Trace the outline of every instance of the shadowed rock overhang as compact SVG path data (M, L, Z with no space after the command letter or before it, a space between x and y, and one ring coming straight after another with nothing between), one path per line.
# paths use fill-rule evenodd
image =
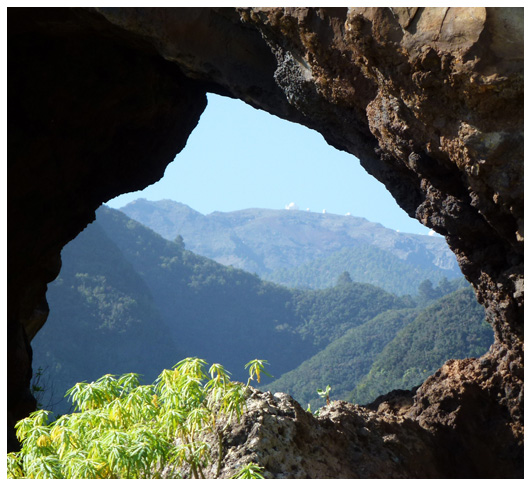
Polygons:
M467 279L471 282L495 332L495 344L481 359L449 362L417 390L407 407L393 407L393 400L380 402L374 420L388 420L400 438L409 436L425 442L428 465L421 474L437 477L523 477L523 256L524 252L523 99L524 60L523 8L404 8L8 8L8 17L8 381L8 448L17 448L12 425L36 406L29 388L31 376L31 340L47 320L46 286L59 274L61 248L94 219L94 212L102 203L124 192L141 189L161 178L165 168L182 149L206 105L206 91L234 97L277 116L316 129L332 146L355 155L367 172L385 184L400 206L428 227L444 235ZM370 476L412 477L416 469L406 465L401 476L391 454L385 460L358 465ZM340 416L362 413L348 407ZM345 427L358 423L351 415ZM378 436L380 427L369 427Z

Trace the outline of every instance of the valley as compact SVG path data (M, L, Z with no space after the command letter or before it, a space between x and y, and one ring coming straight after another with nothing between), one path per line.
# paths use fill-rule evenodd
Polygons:
M243 364L254 358L267 359L269 373L274 377L262 380L260 388L289 393L305 407L309 404L314 410L323 404L315 389L331 386L331 398L366 403L391 389L417 386L448 359L482 355L493 341L493 333L484 321L484 313L463 278L448 280L445 273L437 284L425 278L412 295L385 289L390 261L382 257L383 248L365 247L366 258L360 262L361 249L344 267L339 266L332 285L320 289L308 284L289 287L262 279L258 275L233 266L227 266L188 250L187 239L178 237L169 240L120 211L103 206L97 213L97 220L63 250L63 267L59 278L49 286L48 296L51 312L47 325L33 340L35 369L42 369L45 391L39 400L61 414L68 410L68 403L60 398L77 381L91 381L106 373L139 372L148 383L164 368L169 368L186 356L195 356L224 365L236 380L245 380ZM418 279L433 272L434 263L414 266L412 259L393 256L410 267ZM359 273L353 260L365 269L372 268L371 276L378 285L353 280ZM441 260L441 253L432 254L418 242L414 254L424 253L426 263ZM406 241L444 240L407 234ZM263 261L272 261L273 248L263 252ZM343 253L347 260L349 246L328 253ZM320 252L309 243L307 254ZM405 251L406 246L396 239L395 246ZM317 241L314 231L308 241ZM333 247L332 235L326 246Z

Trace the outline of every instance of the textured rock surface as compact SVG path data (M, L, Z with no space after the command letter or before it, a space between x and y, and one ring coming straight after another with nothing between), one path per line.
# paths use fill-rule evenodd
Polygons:
M444 463L467 477L518 477L522 476L523 404L523 9L517 8L222 8L192 8L10 9L8 17L9 51L9 162L8 373L10 425L34 405L28 393L31 353L28 342L46 320L45 288L59 271L61 247L91 221L99 204L115 195L146 186L161 177L165 167L182 147L205 105L205 90L237 97L257 107L320 131L330 144L356 155L368 172L381 181L408 213L445 236L465 275L472 282L494 328L497 343L483 359L446 365L417 391L408 415L415 425L407 434L430 433L436 449L449 451ZM450 478L455 474L436 466L426 469ZM345 414L362 417L361 409L347 407ZM388 477L398 477L399 470L391 468Z
M412 420L375 412L346 402L335 401L321 409L318 418L306 411L288 395L280 393L263 393L255 390L248 400L247 408L240 423L234 421L223 441L223 462L219 478L229 478L250 461L264 467L264 476L269 479L309 479L342 478L372 479L385 478L434 478L442 476L436 465L437 463L432 435ZM206 441L213 451L217 451L217 442L214 436L206 436ZM206 477L216 477L216 454L214 464L206 473Z
M250 461L263 467L265 478L274 479L355 478L359 479L406 478L470 478L483 477L498 478L515 476L513 457L519 454L517 442L511 447L513 432L505 421L496 398L479 403L478 398L484 395L480 390L489 380L485 361L472 360L450 361L418 391L395 391L365 407L337 401L320 409L318 417L304 410L287 394L253 391L247 403L247 409L240 422L234 421L223 437L223 460L219 478L229 478ZM205 472L206 477L216 478L218 442L214 434L202 437L214 452L213 463ZM461 431L457 434L448 424L459 424ZM442 374L446 381L438 380Z

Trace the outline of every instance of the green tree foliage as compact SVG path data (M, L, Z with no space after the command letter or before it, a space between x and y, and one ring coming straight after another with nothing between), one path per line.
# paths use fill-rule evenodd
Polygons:
M150 289L98 223L94 223L73 242L65 247L62 253L63 266L59 277L49 286L47 297L50 307L50 315L46 324L32 341L34 370L45 369L46 385L39 400L45 404L54 403L53 411L65 414L69 409L68 403L59 399L69 387L81 379L94 380L106 373L122 374L132 369L139 369L147 382L154 380L161 369L171 366L180 357L185 357L176 346L173 336L154 303Z
M426 306L438 299L457 290L464 288L469 288L469 285L464 278L456 279L450 281L445 277L440 280L440 281L435 288L433 284L428 278L421 282L418 289L418 293L415 300L419 306Z
M359 246L344 248L325 258L319 258L299 266L291 268L281 268L265 275L264 278L290 287L320 289L334 286L339 276L347 272L353 281L375 285L389 292L399 295L413 295L417 293L419 285L426 280L437 282L444 278L456 278L456 272L441 269L435 266L423 265L402 259L390 252L371 245L363 245Z
M419 311L415 309L387 310L357 327L351 329L293 370L284 374L266 387L273 392L284 392L290 394L301 404L309 404L313 410L323 405L323 401L316 395L316 389L322 387L325 382L331 386L332 394L332 399L347 399L356 385L370 370L373 362L395 335L418 315Z
M408 297L398 297L372 285L350 282L344 276L336 287L327 289L310 291L294 291L294 310L299 322L297 330L304 338L312 341L318 349L322 349L330 343L344 335L348 330L359 326L383 312L392 309L398 309L415 305Z
M391 310L384 312L356 327L351 328L309 359L266 386L274 392L282 391L291 395L303 405L310 404L314 410L323 404L315 395L315 390L327 382L333 391L330 398L367 403L380 395L395 389L409 389L419 384L438 369L447 359L479 356L486 352L493 341L493 330L484 320L484 309L476 302L472 289L458 290L435 301L426 308L419 307Z
M420 283L418 291L419 297L425 301L433 300L437 298L438 294L433 287L433 283L430 280L426 279Z
M447 359L461 359L469 357L478 357L485 353L493 342L493 330L486 322L483 308L478 305L471 289L462 289L440 299L425 309L410 323L397 333L374 361L368 373L358 384L349 398L357 403L368 403L383 394L394 389L409 389L420 384L440 367Z
M340 274L337 280L336 285L337 287L343 285L348 285L352 283L353 283L353 281L349 273L350 272L345 271L341 274Z
M174 243L180 248L184 250L185 248L185 243L183 238L181 235L177 235L175 239L174 238Z
M170 369L164 370L152 385L140 385L138 374L130 373L117 377L108 374L91 383L78 383L68 391L77 411L48 424L50 412L41 410L18 422L15 429L22 446L20 452L8 454L8 478L51 479L94 479L205 478L204 469L212 460L213 455L208 444L202 439L207 431L218 436L218 451L217 477L220 472L222 460L222 436L232 419L239 420L243 412L249 386L230 381L228 372L219 364L214 364L206 371L207 362L197 358L186 358ZM241 478L262 478L260 467L249 463L234 477ZM254 360L250 365L250 380L264 372L264 360Z

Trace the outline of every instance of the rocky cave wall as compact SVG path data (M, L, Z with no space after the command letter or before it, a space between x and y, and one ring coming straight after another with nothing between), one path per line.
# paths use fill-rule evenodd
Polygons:
M183 147L206 105L206 91L234 97L278 116L318 130L332 146L356 155L365 169L385 185L399 204L412 216L445 236L467 279L472 283L495 331L495 346L481 359L448 363L417 390L405 407L395 408L393 398L381 400L374 408L379 421L385 419L396 428L408 422L402 433L429 436L433 463L428 467L434 477L521 477L523 469L523 246L524 242L523 173L523 9L519 8L409 8L8 8L8 448L17 448L12 425L36 406L29 390L31 375L31 340L47 319L46 286L60 271L60 249L94 219L94 212L102 202L122 193L143 188L162 177L165 167ZM366 462L366 472L380 469Z

